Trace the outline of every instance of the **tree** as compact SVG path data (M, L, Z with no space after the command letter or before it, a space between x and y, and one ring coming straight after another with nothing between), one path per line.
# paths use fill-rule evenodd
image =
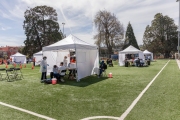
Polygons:
M57 21L58 20L56 10L51 7L45 6L38 6L34 8L30 8L30 9L25 11L24 16L25 18L23 27L25 31L26 39L24 42L25 46L23 50L24 55L25 54L29 54L31 57L33 54L34 53L42 50L42 47L46 46L53 43L57 42L57 41L62 39L61 33L59 31L59 25Z
M148 25L144 33L143 40L143 46L150 51L152 51L154 53L159 53L163 54L167 59L169 57L171 52L173 52L177 51L178 39L177 29L177 25L175 25L174 20L168 16L163 16L163 14L162 13L158 13L154 16L154 20L152 20L151 25Z
M96 39L95 44L99 46L100 47L105 46L103 47L107 47L108 51L108 53L109 55L113 53L112 49L115 48L116 48L117 44L118 46L120 42L123 38L124 30L123 26L120 22L116 17L114 14L112 14L109 12L105 10L103 11L99 11L95 16L94 22L95 24L96 29L97 27L97 31L98 33L93 37Z
M129 21L127 28L125 36L125 39L123 49L127 48L130 44L131 45L138 49L139 49L139 47L136 40L133 30L132 26L131 25Z

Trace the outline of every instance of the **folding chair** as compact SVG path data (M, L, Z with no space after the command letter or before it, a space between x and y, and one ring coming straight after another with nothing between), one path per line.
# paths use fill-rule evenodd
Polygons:
M1 68L0 71L0 80L7 79L6 69L5 68Z
M64 77L66 74L66 70L62 70L60 74L61 77Z
M105 68L104 71L103 70L102 75L103 77L107 77L106 70Z
M23 75L20 68L14 68L14 72L16 79L22 79L23 77Z
M7 79L8 77L7 81L10 81L15 79L16 77L14 73L14 69L6 69Z
M66 70L61 70L60 77L60 81L63 82L65 81L62 79L66 74Z
M75 69L70 69L68 75L68 79L75 79L76 78L77 70Z

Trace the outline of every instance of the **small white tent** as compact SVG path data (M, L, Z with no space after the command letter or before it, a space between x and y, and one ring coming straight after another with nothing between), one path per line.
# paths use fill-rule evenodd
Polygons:
M144 56L142 51L136 48L131 45L125 49L124 50L119 52L119 65L122 66L124 65L125 55L126 54L138 54L140 59L144 59Z
M26 63L26 56L18 52L15 54L10 56L10 58L12 59L12 63L13 62L20 64Z
M69 51L73 49L75 50L76 57L77 81L81 80L80 79L93 74L98 74L99 70L99 57L98 50L97 46L93 45L90 45L90 44L83 41L73 35L69 35L69 36L62 40L58 41L58 42L48 46L44 47L43 48L43 56L47 56L47 63L49 64L48 68L48 72L51 72L54 64L59 65L61 61L62 63L65 55L66 56L70 57L70 55Z
M43 54L41 50L40 52L38 52L34 54L33 53L33 58L35 58L35 66L39 65L42 59L43 59Z
M151 57L151 61L153 61L153 53L148 51L149 50L145 50L143 53L144 55L151 56L150 59Z

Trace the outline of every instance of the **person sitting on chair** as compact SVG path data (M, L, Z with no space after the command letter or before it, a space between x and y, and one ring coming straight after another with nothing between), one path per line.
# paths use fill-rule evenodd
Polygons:
M144 62L141 58L140 60L140 67L143 67L144 66Z
M60 65L59 69L58 67L58 72L60 76L60 80L61 82L65 82L64 81L61 77L61 75L60 75L62 70L66 70L66 68L67 67L63 66L63 62L61 62Z
M58 80L60 76L58 72L58 68L57 65L54 65L53 68L53 76Z
M105 61L102 61L99 68L99 72L98 79L101 75L103 71L104 72L105 69L107 69L107 65L103 62Z
M109 67L113 67L112 59L109 59Z
M140 65L140 61L139 57L136 61L136 66L139 67Z
M68 80L69 79L76 79L76 71L77 73L76 69L74 69L70 67L71 63L69 63L68 66L69 70L68 68L69 72Z

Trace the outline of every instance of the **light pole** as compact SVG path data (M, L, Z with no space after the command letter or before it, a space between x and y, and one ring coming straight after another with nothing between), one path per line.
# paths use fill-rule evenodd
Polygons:
M179 2L179 21L178 26L179 24L178 29L178 48L177 46L178 50L178 60L179 58L179 41L180 35L179 37L180 33L180 0L175 1L178 2Z
M63 24L63 39L64 37L64 27L65 23L61 23Z

